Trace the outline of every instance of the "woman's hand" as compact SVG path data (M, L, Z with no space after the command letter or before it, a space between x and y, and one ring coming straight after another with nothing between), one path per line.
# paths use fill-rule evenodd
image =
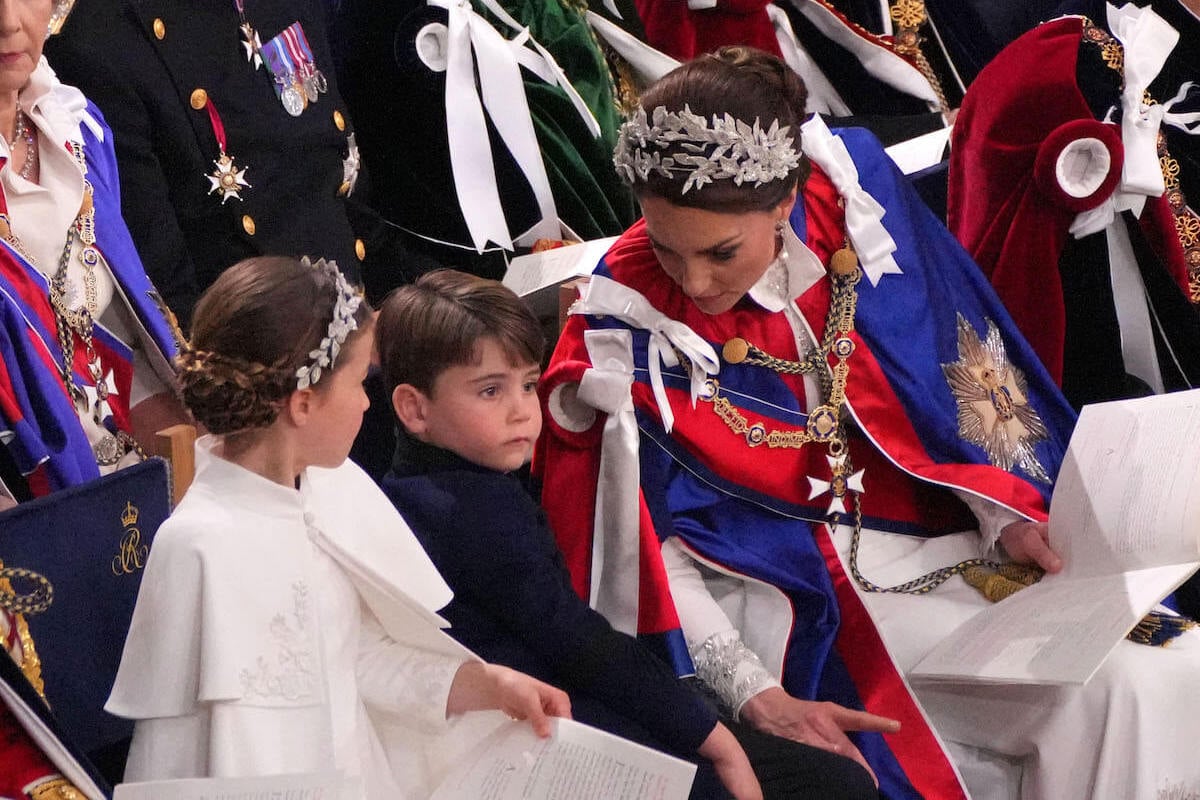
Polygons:
M513 719L529 721L539 737L548 737L551 732L550 716L571 718L570 700L565 692L522 673L503 666L469 660L459 668L452 683L447 703L447 717L475 710L499 709Z
M739 716L760 730L850 758L866 768L878 787L878 780L859 750L843 732L847 731L862 731L893 733L901 729L899 721L844 707L834 703L801 700L788 695L781 687L773 687L757 694L743 705Z
M746 755L740 744L729 730L719 722L698 749L699 754L710 761L722 783L736 800L762 800L763 796L762 789Z
M1004 527L998 540L1010 558L1017 563L1035 565L1052 574L1061 571L1063 565L1062 560L1048 545L1048 523L1019 520Z

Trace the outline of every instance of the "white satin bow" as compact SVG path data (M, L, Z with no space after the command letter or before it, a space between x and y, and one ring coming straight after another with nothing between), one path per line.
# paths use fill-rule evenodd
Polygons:
M854 248L867 278L874 287L884 274L903 274L892 254L897 248L895 241L881 223L886 210L860 185L858 171L843 141L831 133L822 119L815 115L801 126L803 152L827 174L843 199L847 234L851 244Z
M594 518L589 604L606 617L613 627L630 635L637 635L638 597L640 567L638 431L631 391L633 380L632 333L624 329L595 329L584 332L584 340L592 367L583 373L577 392L577 399L607 414L603 434Z
M676 351L690 362L690 394L693 408L707 378L720 372L718 356L710 344L685 324L671 319L653 307L647 299L637 291L604 277L592 276L582 299L572 308L571 313L612 316L626 323L649 332L647 363L651 385L665 431L670 432L673 427L674 416L666 394L662 376L662 366L672 367L680 364Z
M562 87L594 135L599 135L599 125L552 56L500 6L490 0L482 0L491 13L518 32L516 37L509 41L471 7L469 0L429 0L430 5L448 9L448 29L446 47L446 110L448 142L456 194L474 247L482 253L489 240L511 251L513 243L499 193L487 127L489 117L528 181L538 206L540 220L522 239L561 238L557 211L531 117L520 69L522 64L547 82Z
M1120 183L1112 195L1096 208L1077 215L1069 230L1077 239L1103 230L1123 211L1130 210L1140 216L1147 198L1162 196L1165 187L1158 156L1157 139L1159 130L1170 105L1146 105L1143 101L1146 88L1156 78L1179 39L1179 33L1149 7L1139 8L1131 3L1119 8L1107 4L1107 18L1110 31L1121 42L1124 53L1124 86L1121 99L1122 112L1121 131L1125 159Z

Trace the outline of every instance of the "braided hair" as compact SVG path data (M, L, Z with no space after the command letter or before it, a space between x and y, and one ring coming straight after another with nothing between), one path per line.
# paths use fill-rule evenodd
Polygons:
M202 296L195 309L191 339L176 359L183 400L197 421L213 433L224 434L270 426L297 385L296 370L309 362L309 353L318 346L333 317L336 294L334 282L326 272L290 257L266 256L244 260L225 271ZM354 314L362 329L372 311L364 301Z

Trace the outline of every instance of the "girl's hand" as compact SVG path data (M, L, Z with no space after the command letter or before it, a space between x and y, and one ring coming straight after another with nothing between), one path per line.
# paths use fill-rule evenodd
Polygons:
M551 731L550 716L571 718L569 697L563 691L515 670L499 665L470 661L460 667L452 683L447 704L447 717L474 710L498 709L516 720L528 720L539 737L548 737Z

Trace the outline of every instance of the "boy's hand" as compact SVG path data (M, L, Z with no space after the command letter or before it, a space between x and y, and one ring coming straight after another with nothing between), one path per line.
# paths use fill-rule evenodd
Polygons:
M699 754L710 761L722 783L736 800L762 800L763 796L760 784L742 747L730 731L719 722L698 749Z

